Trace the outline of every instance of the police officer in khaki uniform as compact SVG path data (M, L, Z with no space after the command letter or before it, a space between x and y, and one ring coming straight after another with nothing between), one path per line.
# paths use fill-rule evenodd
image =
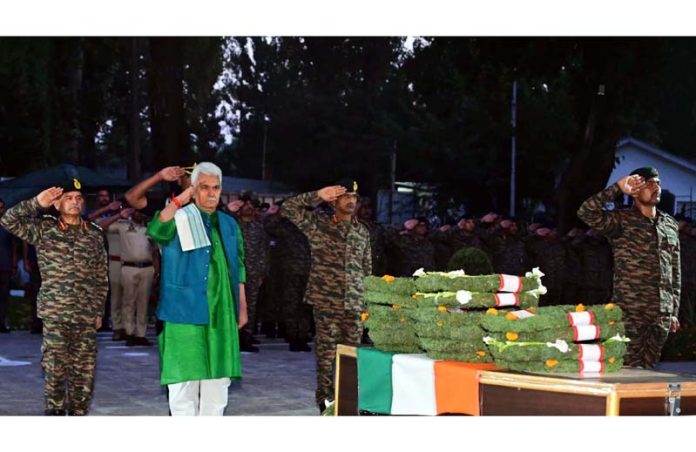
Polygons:
M112 338L113 341L119 341L127 339L125 329L123 314L121 272L121 238L118 230L118 226L128 225L127 218L129 214L125 209L116 212L111 215L105 215L95 221L106 233L106 237L108 244L109 268L110 302L110 313L113 331ZM118 204L118 209L121 209L122 205L119 200L114 202Z
M149 346L153 344L146 339L148 303L154 279L159 272L159 255L151 240L146 234L145 217L143 212L128 208L121 211L118 215L119 219L109 224L108 219L109 230L118 235L118 240L120 247L120 272L119 279L121 286L121 310L118 316L123 326L124 333L127 346Z

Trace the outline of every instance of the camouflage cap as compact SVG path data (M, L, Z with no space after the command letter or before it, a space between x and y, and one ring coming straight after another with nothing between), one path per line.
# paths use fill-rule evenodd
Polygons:
M358 193L358 182L351 178L344 178L340 180L335 184L346 188L346 194L353 194L357 195Z
M62 188L64 193L77 191L82 192L82 185L79 180L75 177L68 181L67 181L61 185L61 189Z
M633 170L629 175L637 175L642 177L647 180L654 178L659 178L659 174L657 169L653 167L643 167Z

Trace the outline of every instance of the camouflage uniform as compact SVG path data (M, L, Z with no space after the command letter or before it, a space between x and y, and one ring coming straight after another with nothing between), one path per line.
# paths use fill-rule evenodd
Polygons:
M504 234L500 232L493 232L484 239L486 244L492 255L492 259L494 270L498 273L513 275L522 275L531 269L526 246L524 242L517 236Z
M386 254L385 250L386 246L386 240L385 236L386 232L383 226L373 221L369 221L361 220L361 223L366 226L369 232L372 257L372 275L382 276L387 273L386 262Z
M584 298L588 304L604 304L609 302L612 298L613 258L611 246L605 237L600 235L586 235L583 239L581 247L582 261L582 272L581 285Z
M469 247L474 247L482 250L489 254L479 234L475 232L468 233L455 225L446 231L434 230L429 237L434 246L435 250L434 262L436 271L446 271L448 266L449 261L456 252L462 248Z
M421 237L411 234L401 234L395 231L390 231L386 237L386 245L392 258L389 273L395 276L412 276L414 272L420 268L430 271L434 270L434 247L432 242L426 237Z
M248 340L254 332L256 324L256 314L259 295L264 279L268 275L269 255L269 238L266 232L264 222L264 217L258 215L253 221L245 221L237 213L234 216L242 232L244 241L245 263L247 274L247 278L245 288L247 307L248 323L242 330L246 337L242 340Z
M309 212L306 208L321 201L316 191L299 195L289 199L283 204L282 215L291 220L308 238L311 249L312 264L304 302L313 306L314 319L316 328L317 381L316 402L320 405L326 400L334 400L333 366L337 344L359 345L362 337L362 323L359 315L364 308L363 291L363 277L371 274L372 268L369 230L355 219L348 223L331 216Z
M267 226L267 231L275 244L270 254L270 273L269 280L271 289L269 299L265 303L271 302L277 305L277 311L280 315L269 320L278 321L282 320L285 324L285 334L289 342L296 341L307 342L309 337L310 319L310 309L303 301L311 264L310 247L306 236L289 220L279 215L272 215Z
M615 199L622 192L616 183L601 192L587 199L578 210L578 216L586 223L608 238L614 252L614 276L613 299L622 308L626 334L631 339L624 359L625 365L654 368L659 360L662 348L669 332L671 316L678 316L681 282L678 225L672 217L658 210L655 219L646 218L637 208L608 211L604 209L604 204Z
M38 298L38 315L44 322L42 350L42 363L45 374L45 397L47 414L63 414L69 404L68 413L76 415L86 415L90 404L97 352L96 341L95 318L103 316L108 287L107 262L103 230L94 224L82 221L79 226L67 225L59 219L49 215L36 216L41 209L35 197L20 203L8 211L0 222L7 230L36 247L42 283ZM65 399L67 379L67 403Z
M562 304L576 304L580 303L587 304L595 304L590 302L586 292L583 292L583 245L585 237L583 234L573 237L567 236L563 237L562 241L566 251L566 259L564 264L565 282L561 296Z

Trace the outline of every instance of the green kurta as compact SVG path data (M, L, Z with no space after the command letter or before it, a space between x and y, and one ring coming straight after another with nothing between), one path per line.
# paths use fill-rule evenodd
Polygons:
M161 384L163 385L195 380L241 377L241 367L236 313L234 311L233 291L230 285L229 271L222 243L220 238L217 213L209 214L201 210L204 223L211 223L211 258L208 276L207 297L210 323L206 325L183 324L168 322L164 322L164 327L158 338L161 364ZM158 220L159 213L156 213L148 229L148 234L159 242L165 243L172 239L176 233L176 225L174 219L163 223ZM242 234L237 227L239 281L243 284L246 280Z

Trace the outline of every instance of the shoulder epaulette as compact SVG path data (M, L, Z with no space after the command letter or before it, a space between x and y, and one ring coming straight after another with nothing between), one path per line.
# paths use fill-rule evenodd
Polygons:
M98 231L103 233L104 231L104 229L96 223L92 221L84 221L88 226Z

